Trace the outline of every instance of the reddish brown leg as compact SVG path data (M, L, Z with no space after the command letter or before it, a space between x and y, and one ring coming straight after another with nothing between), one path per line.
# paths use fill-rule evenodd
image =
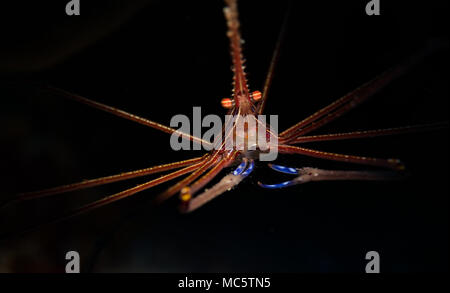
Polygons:
M83 189L115 182L152 174L187 166L204 161L206 156L191 159L178 162L161 165L144 169L138 170L100 178L87 180L80 182L33 192L23 193L18 195L14 200L24 200L35 199L39 198Z
M448 123L432 123L434 124L429 124L409 126L399 127L393 128L372 130L330 134L319 135L309 136L301 136L297 138L291 142L292 144L312 142L341 140L373 137L382 136L401 134L412 133L416 132L423 131L435 130L448 127Z
M156 200L157 204L166 200L178 192L184 187L190 184L199 177L210 168L216 164L220 159L219 153L217 151L209 157L208 161L205 162L200 166L190 175L169 188L165 191L157 196Z
M249 165L247 158L243 158L241 163L236 170L222 178L220 181L209 188L206 189L202 192L194 197L192 196L200 189L196 187L192 193L190 188L185 188L182 190L180 195L181 199L180 211L184 213L188 213L193 211L225 192L231 189L236 186L253 171L254 165L253 159L252 161L251 159ZM236 157L232 156L229 160L231 162ZM209 181L212 177L209 177L207 180ZM215 175L213 176L217 175L218 171Z
M116 201L132 195L168 181L191 172L192 172L204 164L204 162L200 162L193 165L163 176L145 183L112 195L93 202L82 207L76 210L71 216L72 216L94 209Z
M359 171L337 170L326 170L308 167L300 168L299 169L272 165L272 168L277 171L286 173L283 169L290 169L289 174L296 174L298 176L292 180L274 184L266 184L259 182L258 183L261 187L271 189L277 189L295 185L298 184L303 184L308 182L327 181L350 180L376 181L381 180L398 180L404 178L403 174L393 171Z
M188 192L191 196L197 192L212 180L216 175L230 164L236 157L238 153L239 152L235 151L233 153L229 155L230 156L226 158L221 161L216 165L207 173L190 186Z
M284 145L280 145L278 148L279 153L292 154L299 154L317 158L325 159L330 160L347 162L359 164L376 166L389 168L397 170L403 170L404 168L403 164L397 159L383 159L341 154L319 151L300 147Z
M55 223L66 220L73 217L119 200L130 196L155 186L161 184L178 177L189 173L201 167L201 166L205 164L203 161L166 175L164 175L158 178L136 186L132 188L123 191L106 197L83 206L79 208L74 210L68 215L39 224L26 229L18 233L17 232L1 235L0 239L8 238L12 236L25 233L33 230L43 226Z
M242 41L239 29L240 23L238 17L237 0L225 0L227 6L224 8L224 12L228 29L227 31L227 35L230 41L230 49L233 65L234 77L233 75L234 93L237 94L248 94L248 87L247 82L246 75L244 71L244 62L242 54Z
M257 113L262 114L264 110L267 101L267 97L269 92L270 87L272 83L275 67L279 58L281 46L286 33L288 18L288 14L286 14L279 35L274 52L273 53L272 57L266 77L265 82L263 87L261 100L258 107ZM287 13L289 13L289 9Z
M280 134L280 140L285 142L316 129L334 120L352 109L363 102L390 83L393 80L402 74L405 70L405 66L398 66L386 71L377 77L359 87L355 90L325 107L281 133Z
M49 87L49 89L68 98L87 105L94 108L107 112L125 119L130 120L149 127L171 134L175 132L179 133L182 137L203 145L211 146L211 143L200 138L179 131L159 123L152 121L146 119L129 113L119 109L97 102L75 94L66 91L58 88Z

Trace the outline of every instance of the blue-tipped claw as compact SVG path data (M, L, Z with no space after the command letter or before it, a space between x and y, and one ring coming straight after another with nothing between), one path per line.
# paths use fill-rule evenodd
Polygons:
M279 165L271 164L269 164L269 167L276 171L284 173L293 175L297 175L299 174L299 170L295 168L287 167ZM290 180L292 181L286 181L281 183L273 184L264 184L258 181L258 185L264 188L273 189L283 188L289 186L290 186L295 184L295 180Z
M246 177L254 170L254 161L252 160L250 160L248 168L240 175L245 178Z
M272 164L268 164L270 165L268 166L276 171L289 174L293 174L295 175L299 173L297 169L295 168L287 167L279 165Z
M276 184L264 184L260 182L258 182L258 185L264 188L273 189L283 188L289 186L293 185L294 183L294 181L290 180L292 181L288 181Z
M241 164L233 171L233 175L235 175L236 176L241 174L244 170L247 165L247 161L245 160L243 160Z

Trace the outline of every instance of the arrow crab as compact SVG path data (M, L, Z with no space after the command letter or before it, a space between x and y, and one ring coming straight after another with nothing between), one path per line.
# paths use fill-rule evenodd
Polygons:
M292 176L292 179L280 183L268 184L279 180L264 177L257 185L267 189L277 189L313 181L358 180L381 181L402 178L405 172L403 164L397 159L384 159L353 155L352 151L340 151L334 152L318 150L314 147L309 147L308 143L348 140L353 142L358 139L376 137L441 128L445 124L425 124L373 130L360 130L338 133L333 130L328 134L313 134L317 131L336 124L329 124L389 86L393 80L400 79L424 57L419 54L387 70L343 97L323 108L302 120L286 130L277 133L268 125L266 136L269 145L285 158L299 157L307 159L312 157L319 167L309 163L302 165L296 161L285 163L270 162L268 166L280 176ZM202 156L157 166L62 186L35 192L23 193L11 200L22 201L41 198L153 174L167 172L166 174L133 187L92 202L73 211L66 217L71 217L128 197L153 187L158 188L164 183L175 182L169 188L156 195L153 203L161 203L179 196L180 210L185 213L193 211L230 189L245 190L245 186L234 187L244 181L251 182L249 176L257 167L266 166L267 162L258 162L258 157L266 152L257 148L247 149L243 148L228 149L217 147ZM258 120L258 115L265 113L267 99L278 98L281 102L285 98L291 102L300 97L277 95L271 88L272 81L277 78L275 72L278 59L282 48L290 48L282 45L287 25L283 24L272 58L268 63L269 69L263 87L251 89L246 79L254 80L245 70L240 25L236 1L226 1L225 14L227 26L227 36L230 46L233 80L232 95L222 100L222 106L226 109L228 114L254 120L256 124L265 126L265 122ZM48 88L49 92L62 96L112 114L172 135L178 133L186 139L209 146L213 143L186 133L181 133L175 129L137 116L107 105L113 102L100 103L57 88ZM223 136L234 134L241 137L248 138L249 129L239 130L232 126L232 132L223 133ZM323 162L332 164L333 160L344 167L341 169L319 166ZM254 72L249 58L248 73ZM292 187L288 191L300 191L301 187ZM293 112L291 116L296 120L299 115ZM207 208L201 210L200 214L209 212ZM250 38L244 48L251 45ZM367 168L355 168L358 164ZM200 213L192 213L193 218ZM262 192L266 190L254 187ZM245 18L240 20L245 24ZM244 29L242 34L246 36Z
M268 126L264 129L270 152L274 150L281 154L295 154L328 160L380 167L391 171L330 170L308 167L299 168L268 164L273 170L296 176L293 180L275 184L267 184L259 183L260 187L274 189L314 181L351 180L384 180L400 177L404 167L399 159L385 159L328 152L297 146L309 142L331 141L382 136L427 130L445 127L445 123L408 126L394 128L315 135L309 134L345 114L375 94L403 74L421 59L418 55L408 61L391 68L349 93L278 134ZM184 175L188 175L157 196L155 202L160 203L179 193L182 212L190 212L198 208L217 196L235 187L253 171L256 158L261 149L257 144L251 149L236 147L228 148L222 143L203 156L190 159L80 182L35 192L23 193L12 200L19 201L44 197L171 170L178 170L134 187L106 197L81 207L69 215L76 215L127 197ZM255 130L247 128L248 121L242 129L236 127L239 117L254 120L256 125L266 126L266 122L258 118L264 111L285 31L286 23L284 23L271 61L262 91L251 92L247 83L242 46L242 41L236 0L227 0L224 13L228 29L227 34L230 43L233 77L232 98L224 98L221 105L229 110L227 114L237 118L223 133L223 137L231 136L249 138L249 133ZM57 88L48 87L51 91L89 106L170 134L177 134L184 139L210 146L212 142L115 108ZM210 181L231 165L238 165L238 167L209 189L203 189Z

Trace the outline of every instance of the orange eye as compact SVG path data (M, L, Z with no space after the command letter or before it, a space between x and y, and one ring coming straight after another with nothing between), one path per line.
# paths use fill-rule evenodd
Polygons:
M221 101L222 108L223 107L227 109L229 109L233 107L234 105L234 101L232 99L228 98L223 98Z
M263 94L259 91L254 91L253 93L252 91L251 97L253 101L259 101L261 99L262 95Z

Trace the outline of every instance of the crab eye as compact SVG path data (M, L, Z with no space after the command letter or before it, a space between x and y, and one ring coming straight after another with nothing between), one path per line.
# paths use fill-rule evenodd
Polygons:
M223 107L227 109L229 109L233 107L234 105L234 100L229 98L223 98L221 101L222 108Z
M259 101L261 99L262 95L263 94L259 91L253 91L251 94L251 99L255 102Z

